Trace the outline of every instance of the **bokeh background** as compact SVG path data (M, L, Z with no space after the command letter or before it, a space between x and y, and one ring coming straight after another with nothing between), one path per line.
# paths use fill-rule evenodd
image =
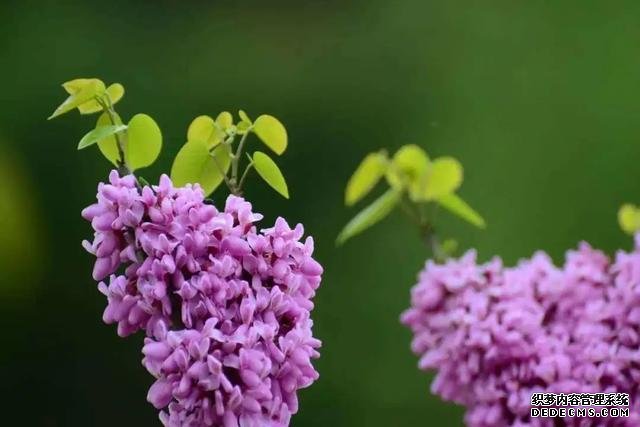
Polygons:
M122 340L100 320L105 302L91 278L92 259L79 245L92 232L78 213L94 199L97 182L106 178L109 166L96 149L76 152L76 143L96 119L70 114L49 123L46 118L65 96L59 84L74 77L97 77L126 85L127 93L118 110L126 117L141 111L152 115L161 125L165 137L163 153L154 166L141 172L150 182L169 169L173 157L184 141L187 124L197 115L244 108L253 117L264 111L279 117L289 129L290 148L281 160L293 197L285 202L254 177L249 180L247 195L270 224L279 214L304 226L316 238L317 257L326 268L314 315L316 335L324 341L318 383L301 393L301 412L293 418L292 426L374 426L461 425L462 410L429 395L430 376L416 371L416 359L409 351L410 334L397 321L409 301L409 290L428 253L409 224L397 213L357 239L336 250L334 239L342 225L355 213L342 206L344 184L362 157L371 150L417 142L433 155L451 154L463 162L466 177L461 194L488 219L489 229L478 232L455 218L440 218L440 231L477 250L483 260L499 254L510 264L543 248L561 263L564 251L584 239L611 253L632 244L616 225L616 210L623 201L640 202L640 25L639 1L443 1L405 0L253 2L193 1L4 1L0 5L0 318L2 325L0 352L0 403L3 425L64 426L159 426L154 409L144 400L151 378L140 365L141 335ZM223 201L224 191L213 196Z

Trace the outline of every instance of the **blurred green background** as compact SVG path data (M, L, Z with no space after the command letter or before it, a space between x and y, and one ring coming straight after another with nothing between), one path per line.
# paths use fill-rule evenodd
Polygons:
M249 179L247 196L270 224L278 214L303 225L316 238L317 256L326 270L314 314L316 335L324 341L318 382L301 393L301 412L293 418L292 426L380 426L461 425L461 410L428 394L430 377L416 370L416 358L409 351L410 334L397 321L427 253L411 227L398 213L341 249L334 248L335 235L354 212L342 206L344 184L362 157L374 149L418 142L432 155L452 154L464 163L466 178L460 194L485 216L490 228L479 232L454 218L442 218L440 229L466 247L476 247L483 260L499 253L509 263L544 248L560 263L564 252L583 238L609 252L632 245L616 225L616 210L623 201L640 202L640 130L638 96L640 89L640 3L636 1L356 1L321 0L280 2L166 1L4 1L0 6L0 316L3 325L0 355L0 388L4 425L65 426L159 426L154 409L144 400L151 378L140 365L141 335L123 340L100 321L105 302L91 278L92 259L79 244L92 233L79 211L94 200L97 182L106 178L109 166L96 149L76 152L76 143L96 119L71 114L51 122L44 120L65 97L59 83L75 77L96 77L124 84L128 91L118 108L125 117L144 111L159 121L165 136L163 153L155 165L141 173L151 181L168 169L185 136L187 124L197 115L242 108L254 117L266 111L280 118L289 130L290 148L280 161L292 191L292 201L283 200L255 178Z

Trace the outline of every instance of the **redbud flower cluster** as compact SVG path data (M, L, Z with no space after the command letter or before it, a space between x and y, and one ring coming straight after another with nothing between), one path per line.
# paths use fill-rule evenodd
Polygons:
M145 335L142 364L156 379L148 394L148 400L160 411L160 419L165 426L219 426L230 427L287 426L291 417L298 409L297 390L308 386L319 377L310 360L319 357L320 341L312 337L312 300L321 280L322 266L311 257L315 246L310 236L302 243L303 231L301 224L291 229L284 219L278 217L274 227L258 231L255 225L263 216L252 212L251 204L239 197L229 195L223 212L207 202L199 185L174 188L168 176L162 176L159 185L140 187L133 176L120 176L112 170L108 183L99 183L96 203L83 210L82 216L94 226L95 234L93 242L83 241L84 248L96 256L93 276L108 302L103 317L105 323L117 323L119 335L126 336L143 329Z
M504 268L499 258L478 266L474 251L443 265L428 262L411 294L411 307L402 314L402 322L413 331L412 349L420 358L419 369L437 371L430 389L441 398L466 406L466 425L477 427L500 426L640 426L640 239L636 239L636 248L630 253L620 251L612 262L601 252L584 243L576 250L568 252L563 268L556 268L546 254L541 252L511 268ZM608 392L629 393L631 405L630 418L573 418L559 419L530 417L530 400L532 393L591 393Z

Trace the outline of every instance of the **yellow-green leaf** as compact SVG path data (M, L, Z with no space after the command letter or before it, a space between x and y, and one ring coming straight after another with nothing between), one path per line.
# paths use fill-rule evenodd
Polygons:
M621 206L618 212L618 221L621 228L625 233L632 235L640 230L640 209L632 204L625 204Z
M345 204L351 206L367 195L375 186L387 170L387 157L385 152L375 152L367 155L360 164L348 182L345 193Z
M289 194L287 185L285 179L276 163L266 154L258 151L254 152L252 159L254 166L258 174L262 177L265 182L285 198L289 199Z
M171 177L175 186L183 186L189 183L193 184L198 182L207 195L214 191L224 180L224 175L229 169L231 163L230 150L228 146L224 145L219 145L211 153L208 146L204 141L198 140L194 140L186 143L177 154L172 166L171 173Z
M286 130L283 124L279 120L272 116L268 115L261 115L256 120L253 126L253 132L258 136L261 141L277 154L280 155L286 150L288 142L288 138Z
M460 187L463 179L463 169L460 163L455 159L451 157L442 157L433 161L424 176L424 183L419 198L425 200L433 200L454 192Z
M101 152L113 165L118 166L119 158L119 153L115 135L110 135L98 141L98 146ZM112 121L107 113L102 113L99 117L96 124L96 128L113 125ZM116 125L122 125L122 120L117 114L114 116ZM125 152L126 157L126 138L122 138Z
M105 92L105 86L103 82L97 79L89 79L89 81L83 86L72 85L65 87L65 90L71 90L66 88L68 87L74 90L79 87L79 90L69 96L53 113L48 119L51 119L63 114L76 108L80 105L94 99L95 97L100 96Z
M453 193L440 197L437 201L440 205L459 217L480 228L485 228L486 224L483 218L463 200L456 194Z
M105 94L108 95L110 101L113 106L124 96L124 87L119 83L115 83L106 88ZM90 114L102 111L103 109L101 105L94 99L78 106L78 108L81 114ZM106 96L102 97L106 99Z
M197 140L206 142L209 148L212 148L221 142L224 137L224 133L216 127L215 122L210 116L202 115L193 120L188 129L187 136L187 141L193 141Z
M79 78L63 83L62 85L66 92L70 95L76 94L77 93L88 84L93 81L99 80L94 78Z
M425 151L420 147L414 144L410 144L402 147L394 154L391 165L387 170L386 176L387 180L392 187L398 190L407 189L411 198L416 201L423 186L422 178L431 164Z
M243 121L249 123L250 126L252 123L252 122L244 110L239 110L239 116L242 122Z
M109 99L112 105L114 105L124 96L125 92L124 86L122 84L118 83L114 83L107 87L106 92L109 96Z
M100 141L107 137L115 135L117 133L127 129L127 125L109 125L98 127L87 133L80 141L77 148L79 150L83 149Z
M162 135L160 129L154 120L149 116L145 114L136 114L128 123L126 160L128 166L132 171L144 167L151 165L156 159L161 151L162 143Z
M342 230L337 239L337 244L341 245L347 240L362 232L383 219L389 214L398 203L401 197L401 193L394 189L390 189L371 204L355 216Z
M247 133L251 128L251 123L250 123L246 121L241 121L237 123L236 128L237 132L239 135L243 135Z
M247 132L251 130L252 122L248 116L245 111L241 110L240 109L238 113L241 120L236 124L236 128L237 132L239 135L243 135L247 133Z
M216 119L216 123L221 130L225 131L233 125L233 117L230 112L224 111L218 115Z

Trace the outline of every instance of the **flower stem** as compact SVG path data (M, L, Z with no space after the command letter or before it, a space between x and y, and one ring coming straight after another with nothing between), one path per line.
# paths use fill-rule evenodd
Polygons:
M124 151L124 142L121 137L120 133L115 133L116 144L118 152L118 172L122 175L128 175L133 173L129 168L126 163ZM106 93L106 102L100 98L96 96L96 100L103 108L104 112L106 112L109 118L112 125L117 126L118 125L116 117L116 113L112 102L108 93Z
M227 186L232 193L235 194L236 190L236 186L231 181L218 161L214 154L215 154L216 149L224 145L224 143L221 143L217 145L212 149L210 154L216 167L223 178Z
M239 161L242 155L242 151L249 132L248 131L243 134L241 138L236 151L233 156L232 163L232 173L231 177L232 181L237 185L239 183L238 178Z
M418 227L421 239L427 246L431 252L434 260L439 263L444 262L447 258L446 254L441 245L436 233L435 229L432 224L428 219L423 206L419 205L415 210L413 204L403 198L400 205L403 211L410 220Z
M238 184L238 189L240 193L242 192L242 188L245 180L249 172L253 166L253 161L250 161L248 165L246 167L242 175Z

